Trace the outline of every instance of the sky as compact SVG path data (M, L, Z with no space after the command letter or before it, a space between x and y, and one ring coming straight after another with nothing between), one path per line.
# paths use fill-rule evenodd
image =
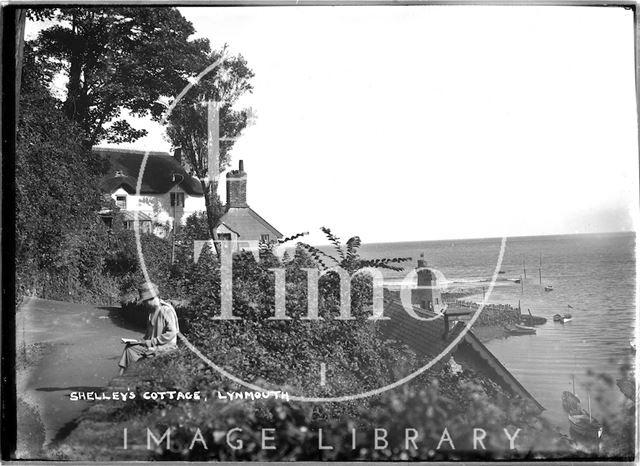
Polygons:
M256 124L246 129L231 152L234 167L241 158L248 174L248 204L285 235L327 227L343 238L358 235L366 242L424 240L637 230L638 222L638 158L632 12L619 8L571 7L413 6L339 7L179 8L201 37L208 37L216 49L227 43L232 54L242 54L255 73L253 93L242 98L241 106L251 106L257 114ZM149 129L149 135L129 147L146 150L171 150L161 128L147 121L134 122Z

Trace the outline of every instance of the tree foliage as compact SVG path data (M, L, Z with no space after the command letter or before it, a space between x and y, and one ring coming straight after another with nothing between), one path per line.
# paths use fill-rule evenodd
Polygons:
M51 74L63 73L67 79L66 94L62 107L68 118L77 123L85 135L84 144L89 147L103 140L111 142L131 142L146 134L145 130L132 127L123 111L135 116L150 116L159 122L166 110L165 99L172 103L191 81L208 66L220 60L220 65L204 76L181 100L169 116L168 134L174 146L182 149L186 168L203 182L210 235L215 238L215 230L223 213L222 203L217 195L217 184L207 182L207 108L204 104L209 101L219 102L221 146L220 169L224 170L228 164L228 152L234 140L247 125L248 111L232 109L239 97L252 89L250 82L253 74L242 56L228 57L226 48L212 52L207 39L193 39L194 27L175 8L123 7L74 8L46 9L39 14L37 9L29 13L32 19L52 19L54 24L42 30L32 45Z
M78 290L97 293L104 284L101 279L103 257L108 240L106 230L97 215L102 199L97 187L102 165L82 145L83 131L59 110L54 100L40 83L47 81L48 73L39 67L31 50L27 48L25 55L24 81L16 151L15 193L16 197L16 267L19 289L17 294L31 293L43 296L76 299Z
M82 129L89 145L105 140L112 142L131 142L146 134L144 130L135 129L122 117L121 110L125 109L135 116L149 115L158 120L165 108L157 101L160 97L175 95L188 84L187 79L199 71L195 68L209 51L208 41L204 39L189 39L195 32L192 25L175 8L123 7L84 7L80 8L61 8L52 13L53 25L42 29L33 44L39 56L56 72L62 72L68 79L63 107L66 115Z
M211 360L225 367L232 367L239 377L249 381L264 380L269 386L286 384L295 392L327 396L376 388L395 379L398 370L405 373L417 363L404 346L382 338L381 329L372 321L368 320L371 314L372 288L370 278L363 276L354 277L351 286L351 312L355 320L338 320L340 305L339 281L331 273L319 278L319 314L322 320L306 320L308 309L308 280L305 268L316 269L317 265L303 248L298 247L291 258L280 260L269 248L261 248L258 261L252 253L245 252L234 255L232 288L234 316L241 317L236 321L214 321L220 313L221 285L218 260L206 249L198 261L185 278L184 288L190 299L191 317L188 336ZM285 311L290 320L272 320L275 313L275 277L272 268L284 268L286 279ZM331 387L321 387L313 374L318 374L320 361L331 361L333 383ZM408 367L389 362L404 360Z
M325 235L332 245L337 254L337 258L326 253L318 248L302 242L299 243L300 247L304 248L310 255L322 270L327 270L333 267L338 266L351 273L364 268L379 268L397 271L404 270L401 266L393 265L404 262L411 261L411 257L362 259L359 253L359 249L362 243L360 237L356 236L349 239L343 247L340 238L333 234L329 228L323 227L320 229Z
M123 109L136 116L149 115L158 121L166 109L161 100L178 94L202 69L221 56L223 51L211 53L208 40L191 38L195 31L190 23L174 8L91 7L30 9L27 14L31 21L51 21L38 35L36 39L25 44L21 111L17 160L17 257L21 292L54 298L89 299L84 292L94 293L91 300L98 300L101 287L113 301L115 295L132 289L141 278L131 236L126 232L107 233L97 214L103 201L98 186L105 164L88 150L90 146L104 139L114 142L133 141L145 133L131 127L122 114ZM196 92L185 97L185 107L179 107L176 115L201 98L222 100L222 135L235 138L246 124L247 114L231 108L241 94L251 89L248 81L252 74L242 57L224 59L221 67L203 79ZM61 74L67 78L66 95L62 103L49 91ZM167 250L167 242L158 240L149 255L153 269L157 259ZM168 266L161 282L170 283L174 267ZM222 165L226 163L230 143L223 143ZM195 128L190 135L200 137L200 128ZM188 257L177 244L183 261ZM190 153L185 142L187 158Z
M249 115L248 109L236 110L234 106L242 95L252 91L251 79L254 75L243 56L228 56L226 47L199 57L198 68L203 70L219 61L219 64L202 76L195 86L188 91L169 113L167 133L173 145L181 148L185 167L190 173L200 179L204 193L210 239L217 239L215 231L223 214L223 207L217 192L219 182L206 180L209 172L208 159L208 148L209 138L208 129L210 124L209 103L215 101L218 114L218 129L220 138L219 172L224 171L229 165L229 151L242 130L247 126Z
M187 169L198 178L204 178L208 171L208 102L217 102L219 107L219 120L220 148L219 170L223 172L229 165L229 152L235 141L247 124L250 114L248 109L234 109L239 98L253 89L250 81L255 75L241 55L228 56L226 45L224 48L199 57L198 63L194 64L200 72L219 60L219 64L203 76L178 102L169 115L167 133L174 146L182 148L183 159Z

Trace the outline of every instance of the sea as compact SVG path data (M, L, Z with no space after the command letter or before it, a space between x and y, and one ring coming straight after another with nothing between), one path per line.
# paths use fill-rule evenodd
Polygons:
M429 266L441 272L442 291L473 288L478 292L464 299L469 301L520 305L523 311L547 318L547 322L537 327L537 334L504 337L489 341L486 345L503 364L545 408L544 415L560 428L568 428L568 421L562 409L561 398L562 391L575 391L586 407L590 399L594 416L605 416L623 398L616 385L609 386L602 381L618 379L627 364L635 365L635 354L630 343L634 341L637 321L636 248L636 234L632 232L619 233L520 237L505 238L504 257L499 261L503 238L363 244L360 250L362 258L410 257L402 272L386 271L385 280L387 287L396 287L407 280L406 275L415 265L421 254ZM553 315L570 313L574 319L565 323L553 322ZM553 286L553 291L545 291L544 286ZM494 272L497 279L492 287Z

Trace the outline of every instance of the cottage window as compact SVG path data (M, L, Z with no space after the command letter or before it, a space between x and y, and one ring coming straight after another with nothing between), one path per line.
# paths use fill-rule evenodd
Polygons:
M139 230L143 233L151 233L152 229L151 228L151 223L152 222L144 220L146 221L139 221ZM136 225L136 224L135 220L124 221L123 226L125 230L134 230Z
M116 206L121 209L124 210L126 210L126 195L119 195L117 196L116 197Z
M269 234L262 234L261 237L260 241L263 242L269 242Z
M170 205L173 207L184 207L185 200L184 197L184 193L179 192L175 193L171 192L173 193L170 193Z
M231 238L231 233L219 233L218 236L219 240L224 241L231 241L232 237Z

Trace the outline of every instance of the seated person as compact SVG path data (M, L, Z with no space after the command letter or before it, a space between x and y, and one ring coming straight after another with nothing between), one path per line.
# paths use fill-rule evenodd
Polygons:
M142 341L127 342L119 363L121 376L130 364L142 358L148 357L160 352L170 351L177 348L177 337L179 330L177 315L172 305L159 299L157 287L152 283L145 283L139 288L140 304L148 309L148 315L146 332Z

